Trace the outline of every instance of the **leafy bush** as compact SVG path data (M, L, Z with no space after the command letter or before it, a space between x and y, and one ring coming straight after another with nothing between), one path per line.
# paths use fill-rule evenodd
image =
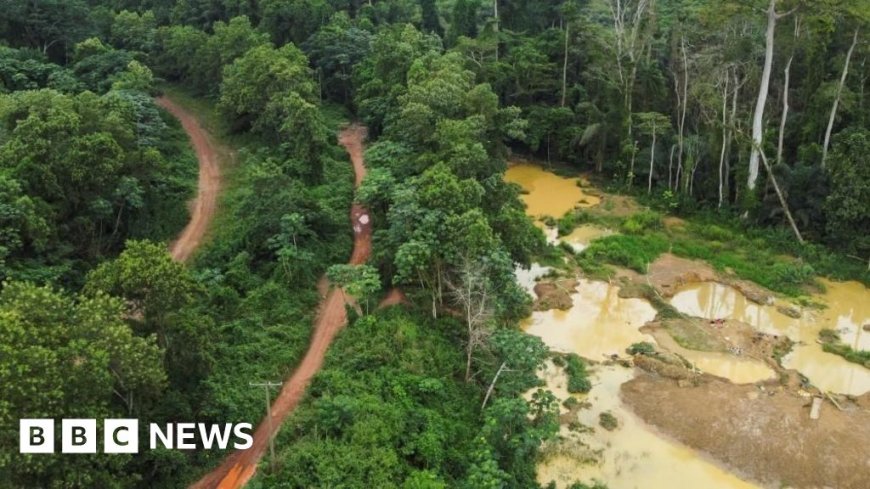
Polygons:
M654 345L648 342L638 342L632 344L627 350L628 353L632 355L648 355L654 353L655 349Z
M810 281L817 274L812 266L801 262L793 263L778 263L773 266L773 272L778 280L790 284L799 285Z
M611 431L615 430L618 426L618 421L612 413L606 411L599 414L599 425L607 431Z
M573 353L565 356L566 363L564 368L565 372L568 377L568 384L567 389L569 393L587 393L592 388L591 383L588 378L588 373L586 369L586 365L582 358Z
M669 245L666 239L660 234L640 235L620 235L608 236L592 242L588 248L583 251L582 255L592 259L630 268L639 272L645 272L648 264L653 261L661 254L668 250Z
M662 226L662 217L659 213L652 211L645 210L632 215L624 221L621 227L624 232L631 234L640 234L646 231L651 230L660 229Z

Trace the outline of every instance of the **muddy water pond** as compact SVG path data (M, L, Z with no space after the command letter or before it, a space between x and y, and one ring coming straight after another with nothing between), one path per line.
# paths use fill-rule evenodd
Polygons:
M538 480L544 484L554 480L559 488L565 488L575 481L602 480L612 489L645 488L673 488L676 480L684 487L724 488L732 489L755 487L700 456L697 452L661 436L624 406L619 395L620 385L634 377L634 370L614 365L593 367L591 379L593 387L589 394L576 397L590 401L591 408L578 411L578 422L596 429L593 433L575 434L562 430L568 440L562 443L585 445L584 451L600 452L596 462L590 462L586 456L578 455L571 449L548 454L538 468ZM536 312L523 324L527 333L539 336L553 351L572 352L593 360L602 360L604 356L616 353L624 356L625 349L633 343L641 341L655 342L652 336L640 332L639 328L656 316L656 310L645 300L620 298L618 287L605 282L582 279L578 282L577 292L572 295L573 307L567 311L556 310ZM709 368L719 373L731 370L752 378L740 379L750 381L769 375L766 371L735 368L730 357L709 356ZM551 364L542 375L550 390L561 399L567 397L563 379L553 373ZM610 432L598 426L599 415L606 411L615 416L620 425Z
M859 395L870 390L870 370L836 355L824 352L817 342L820 330L827 328L837 330L843 340L856 349L870 349L870 335L861 328L870 321L870 290L857 282L839 282L823 281L827 291L813 298L827 306L823 309L801 308L801 318L791 318L776 308L787 304L759 305L750 301L737 290L732 287L712 282L692 284L682 287L671 300L671 304L682 313L710 319L728 318L742 321L767 334L785 335L797 343L792 352L783 358L783 366L797 370L807 377L811 383L823 390L846 394Z
M523 325L526 332L541 337L552 350L567 353L572 352L593 360L600 361L604 356L614 354L625 355L625 349L633 343L644 341L650 342L654 341L651 336L640 332L639 328L655 317L656 311L647 301L640 299L623 299L618 296L619 288L606 282L580 279L576 291L572 296L573 306L567 311L553 309L546 311L535 312Z
M735 356L729 353L691 350L681 347L667 332L656 336L657 343L668 351L679 355L694 365L698 370L727 379L736 384L748 384L775 378L777 373L762 361L752 358Z
M587 207L599 204L601 198L584 193L579 184L582 181L578 178L565 178L545 170L540 166L524 163L511 164L505 175L506 181L518 184L526 191L521 197L527 206L527 214L538 219L544 216L549 216L560 219L564 214L578 206Z
M676 487L722 489L746 489L759 487L741 479L702 457L696 452L662 436L627 409L620 399L620 386L634 376L633 371L616 365L596 367L591 379L593 387L589 394L576 396L591 402L592 408L577 411L578 421L584 425L595 429L594 433L579 435L563 433L569 440L562 442L570 446L575 435L588 446L588 450L600 453L599 462L579 464L574 456L556 453L545 458L538 468L538 481L544 485L554 480L559 488L568 488L574 481L588 482L598 480L605 482L610 489L672 489ZM618 426L610 432L599 426L599 417L604 411L616 417ZM557 398L564 390L556 388ZM564 453L573 451L569 448Z
M570 233L560 238L560 241L568 244L578 253L586 249L593 240L614 234L612 230L592 225L583 225L576 228Z

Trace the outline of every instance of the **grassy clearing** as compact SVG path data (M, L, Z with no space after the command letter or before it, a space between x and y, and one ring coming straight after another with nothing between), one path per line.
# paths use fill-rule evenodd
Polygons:
M842 280L858 280L870 285L870 275L862 263L832 252L823 246L811 244L799 245L790 237L777 230L762 230L745 226L739 220L703 215L695 216L683 226L665 227L662 223L662 216L656 212L643 210L625 218L608 215L604 209L588 210L573 211L558 221L560 234L568 234L577 225L590 223L620 229L623 234L605 237L595 241L576 258L576 262L592 277L605 278L612 274L605 264L618 265L644 274L648 265L663 253L670 252L678 256L705 261L721 273L730 274L754 282L771 290L791 296L803 295L807 286L815 285L815 276L822 275Z

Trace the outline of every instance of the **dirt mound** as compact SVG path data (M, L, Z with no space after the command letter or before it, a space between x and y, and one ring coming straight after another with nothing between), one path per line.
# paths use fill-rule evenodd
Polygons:
M661 356L637 355L634 359L634 364L638 367L647 372L654 373L668 379L681 380L687 380L694 376L690 370L683 365Z
M717 280L717 274L709 265L701 261L692 260L681 258L669 253L665 253L649 265L648 275L643 276L629 277L633 281L651 285L664 297L671 297L679 287L685 284Z
M661 343L661 335L668 335L682 347L690 350L716 352L729 352L737 356L743 356L762 360L777 371L783 371L776 359L792 349L791 339L781 335L772 335L759 332L750 325L736 320L710 320L692 317L682 318L665 319L645 324L641 331L652 335Z
M778 486L782 484L798 487L864 488L870 477L870 454L866 448L870 433L870 412L851 403L841 402L845 410L841 411L828 401L824 403L819 420L809 420L810 398L801 397L780 389L765 389L751 385L737 385L706 376L703 382L681 383L652 374L642 374L623 385L621 391L623 399L642 419L693 448L700 450L764 483Z
M396 305L405 304L409 303L409 302L403 291L401 289L394 287L389 290L378 305L378 308L383 308L392 306Z
M543 311L552 309L569 310L573 305L573 301L571 294L575 292L578 280L571 278L565 279L540 281L533 287L537 298L532 308L537 311Z

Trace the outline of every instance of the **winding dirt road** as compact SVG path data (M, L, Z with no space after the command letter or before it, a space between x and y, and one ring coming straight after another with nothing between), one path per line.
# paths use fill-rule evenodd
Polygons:
M347 322L345 305L347 298L340 288L332 288L321 303L309 348L302 361L289 379L285 381L278 396L273 402L270 411L270 419L264 417L255 431L253 445L249 449L233 452L219 466L192 485L190 489L235 489L243 487L253 476L268 446L269 439L277 433L283 421L298 405L310 381L322 366L326 352L336 335ZM354 234L354 248L349 264L362 264L368 259L371 249L371 223L367 211L358 204L353 204L350 211ZM363 158L363 140L366 134L365 127L352 125L341 131L339 141L348 151L354 169L356 186L360 184L365 174Z
M176 240L170 246L170 253L173 259L180 262L186 262L202 242L216 211L218 193L221 186L221 174L217 156L218 152L214 143L207 132L203 129L196 117L165 96L156 99L157 104L164 108L180 121L194 148L199 162L198 192L192 206L191 219Z

